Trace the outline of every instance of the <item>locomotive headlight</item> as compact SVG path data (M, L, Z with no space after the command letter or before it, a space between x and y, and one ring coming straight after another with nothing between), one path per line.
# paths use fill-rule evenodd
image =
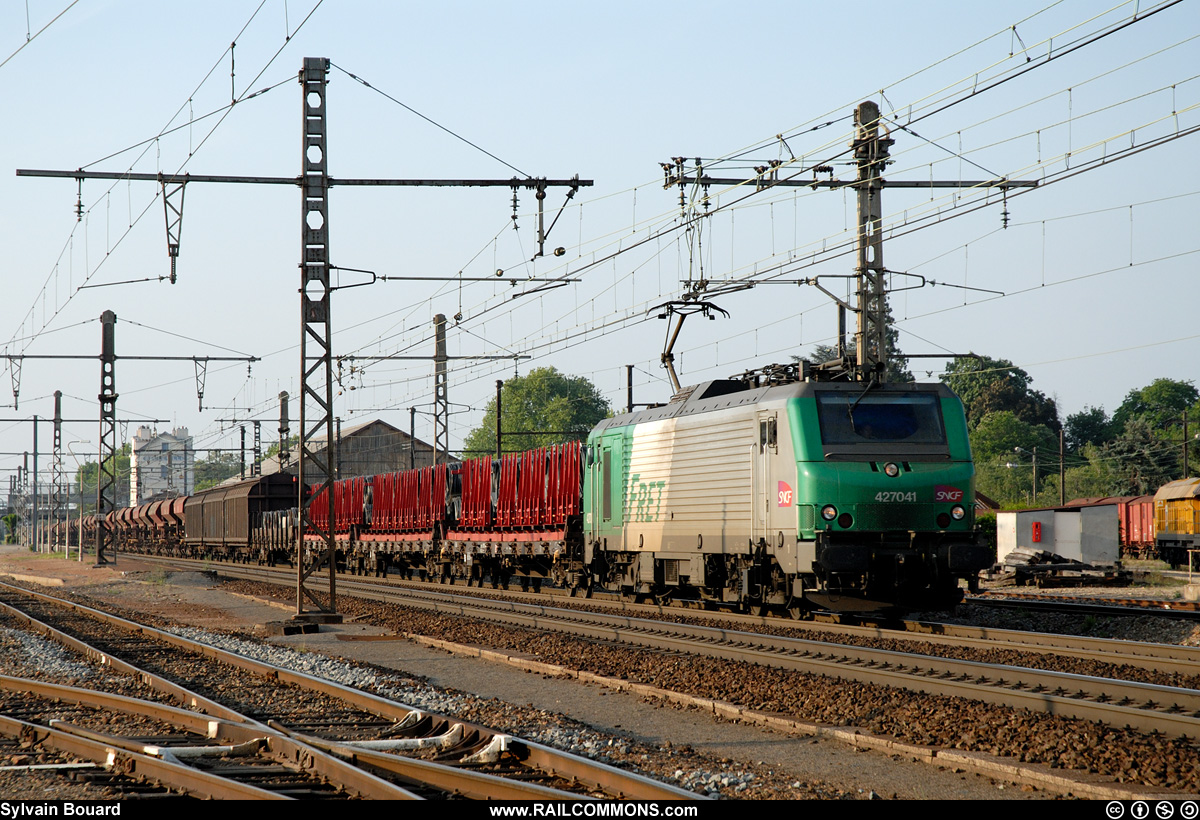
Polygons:
M965 509L960 505L956 505L951 508L951 513L952 517L956 520L962 520L965 515Z
M822 518L828 521L834 520L837 516L837 509L832 505L825 505L821 510Z
M897 464L889 462L884 465L884 471L887 476L894 478L898 476L900 472L899 466Z

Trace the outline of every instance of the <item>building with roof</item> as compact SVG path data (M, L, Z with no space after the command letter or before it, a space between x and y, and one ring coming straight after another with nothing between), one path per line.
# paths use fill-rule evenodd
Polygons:
M170 431L161 433L146 426L140 426L131 442L129 506L137 506L154 497L162 498L191 495L194 489L194 461L193 440L186 427L177 427Z
M434 463L434 449L432 445L413 437L379 418L355 425L340 428L340 434L335 430L335 445L329 458L334 470L334 477L367 476L429 466ZM299 451L297 445L293 445L281 465L279 453L263 461L261 471L264 475L283 471L295 474L298 470ZM314 442L313 448L320 458L325 459L328 446L322 436ZM321 471L305 474L306 485L322 482L326 477ZM459 460L441 452L437 463L451 463Z

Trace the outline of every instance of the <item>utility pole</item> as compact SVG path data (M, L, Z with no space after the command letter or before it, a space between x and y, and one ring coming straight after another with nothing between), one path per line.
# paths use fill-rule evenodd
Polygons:
M101 366L99 437L101 457L98 466L96 512L97 517L95 543L97 567L109 563L106 552L110 537L105 516L110 509L116 509L115 498L117 476L116 455L116 404L118 396L115 387L115 335L116 313L107 309L100 317L102 327Z
M98 471L96 513L98 519L96 532L97 566L108 564L107 547L110 539L103 516L116 507L117 470L116 423L116 404L118 396L115 387L115 329L117 317L113 311L107 310L101 314L101 352L99 357L101 374L99 401L99 467ZM257 357L193 357L171 356L121 356L122 359L131 360L208 362L213 361L258 361ZM15 362L27 359L95 359L95 356L64 354L0 354L0 358Z
M302 92L302 174L296 178L86 171L17 170L17 175L47 177L155 182L163 188L165 206L168 252L173 283L181 230L184 188L188 182L299 185L302 195L301 220L300 423L298 498L301 513L297 536L297 617L318 620L336 620L335 544L333 534L314 526L310 513L311 500L326 489L333 521L332 473L327 446L333 441L333 379L331 349L332 339L328 192L335 185L368 186L501 187L516 191L521 188L535 190L540 213L546 188L568 187L569 197L581 187L593 186L592 180L532 178L486 179L335 179L329 175L328 151L327 76L331 62L326 58L305 58L299 76ZM307 578L326 564L329 572L329 602L321 602L304 587ZM306 568L304 560L306 537L311 532L325 548ZM306 495L306 477L318 474L325 476L322 482L313 486L313 495ZM537 256L542 256L548 229L539 230ZM327 447L323 454L314 445L323 439ZM316 610L305 610L306 599ZM448 447L448 428L443 442Z
M856 183L857 215L857 312L856 357L858 381L884 381L888 362L887 337L887 307L884 277L881 194L883 183L883 171L887 164L890 147L895 141L879 135L879 108L873 101L860 103L855 112L855 139L852 146L858 171Z
M889 150L894 141L887 133L879 134L882 121L877 103L865 101L854 110L855 136L850 144L857 172L853 181L815 178L818 173L833 174L833 166L819 163L785 178L779 176L781 163L773 160L769 166L756 167L755 188L760 191L775 187L836 188L855 188L857 204L856 259L855 269L856 291L855 303L851 304L825 288L815 279L807 280L838 304L837 360L815 365L813 371L829 379L882 382L886 379L888 316L887 295L883 257L882 189L887 188L996 188L1003 190L1037 187L1038 181L1021 181L999 178L988 180L932 180L922 181L885 179L882 174L889 162ZM714 177L706 174L698 158L693 172L685 168L685 157L674 157L671 163L660 163L664 173L664 188L679 187L681 205L686 202L685 191L688 186L698 186L705 194L698 200L708 206L707 189L713 185L728 186L745 184L747 179ZM846 311L858 314L853 356L846 342ZM664 353L664 364L675 382L673 368ZM799 174L811 170L813 178L801 179Z
M1185 408L1182 416L1183 436L1182 451L1183 449L1183 478L1189 478L1188 446L1189 442L1188 433L1188 417L1187 408Z
M434 316L435 338L434 440L433 465L437 465L441 454L447 453L449 448L448 433L448 418L449 414L446 339L445 331L446 321L445 315L439 313Z
M280 410L280 417L278 430L279 436L278 454L279 468L281 472L290 458L290 452L288 442L290 434L288 407L289 395L285 390L279 394Z
M496 426L495 430L496 438L496 457L498 461L502 455L502 392L503 380L496 380L496 405L495 422Z
M1065 506L1065 435L1064 430L1060 429L1059 436L1059 444L1060 446L1059 457L1060 469L1059 467L1060 501L1060 506Z
M251 475L256 477L261 475L261 460L262 456L261 439L261 423L258 419L253 421L253 450L252 455L253 459L251 467Z
M39 517L38 456L38 417L34 414L33 439L33 462L32 485L32 509L33 541L34 551L40 551L40 534L41 530Z
M56 390L54 394L55 402L53 425L53 456L51 474L51 520L57 524L62 515L64 478L62 456L62 390Z
M1033 484L1032 483L1033 493L1032 504L1036 506L1037 502L1037 481L1038 477L1037 456L1037 446L1035 445L1032 452Z

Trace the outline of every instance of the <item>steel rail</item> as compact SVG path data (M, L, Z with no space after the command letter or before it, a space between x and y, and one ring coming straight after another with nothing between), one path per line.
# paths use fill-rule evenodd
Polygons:
M349 760L358 765L381 770L414 783L434 785L446 791L469 799L532 800L577 800L590 798L539 784L508 779L463 768L442 766L417 758L410 758L390 753L355 747L300 733L290 733L298 740Z
M967 598L966 602L976 605L996 608L1062 612L1073 614L1086 614L1128 617L1140 615L1147 615L1184 620L1200 620L1200 610L1195 602L1154 601L1138 605L1088 602L1077 600L1059 600L1052 597L1021 597L1001 598L986 596Z
M31 679L0 675L0 690L9 691L84 706L164 721L211 740L241 743L262 737L264 726L221 719L168 704L138 699L118 694Z
M622 603L613 605L624 611L652 613L667 616L679 615L824 634L845 634L881 640L918 640L937 645L983 649L1004 649L1072 657L1163 672L1200 676L1200 648L1174 645L972 626L929 621L903 621L901 629L848 623L829 624L811 621L799 622L736 613L689 609L653 604ZM278 584L280 571L258 567L222 565L218 571L228 577ZM425 588L447 590L445 586L431 584L413 587L390 581L358 581L347 578L341 582L350 589L358 589L368 596L379 590ZM540 593L528 593L507 589L500 594L522 598L552 597L579 602L583 600L555 594L555 590L544 588ZM193 566L202 563L191 559L139 555L138 559L160 564Z
M448 723L459 723L486 736L493 734L490 728L444 716L436 715L331 681L256 660L144 625L70 601L41 593L1 583L0 588L18 592L98 619L131 632L141 634L251 672L341 699L359 708L399 722L423 715ZM550 766L552 771L578 772L581 782L593 783L607 792L634 799L661 800L698 799L695 793L631 773L521 740L520 744L531 751L529 765L539 768L543 765ZM216 704L231 719L263 726L258 722ZM208 700L179 686L189 699ZM151 674L125 663L135 675L146 676ZM68 640L82 646L87 645L65 635ZM277 734L280 727L265 727ZM108 655L92 649L97 654L107 659ZM43 629L53 630L48 625L42 624Z
M584 613L509 602L473 599L445 602L429 600L431 594L387 589L386 598L420 608L469 617L480 617L530 629L552 631L584 638L777 667L924 692L973 699L1000 705L1180 736L1200 737L1200 719L1181 711L1200 712L1200 691L1071 674L795 639L595 613ZM1108 702L1114 700L1147 704L1143 708Z
M420 799L412 793L328 754L285 737L264 724L139 667L111 656L0 601L5 612L14 613L27 623L56 639L60 636L66 639L66 645L98 660L102 664L140 679L144 683L198 709L215 708L212 713L232 722L252 727L266 737L271 752L346 788L350 792L373 799ZM0 589L25 594L40 600L86 612L111 625L125 624L136 632L161 632L156 630L51 596L0 583ZM184 649L183 639L177 645Z
M155 781L195 795L212 799L292 799L287 796L204 772L173 762L126 750L88 738L0 715L0 733L91 761L112 772L139 780Z

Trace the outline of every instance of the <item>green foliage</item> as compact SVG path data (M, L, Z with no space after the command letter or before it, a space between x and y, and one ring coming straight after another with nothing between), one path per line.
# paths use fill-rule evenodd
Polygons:
M1105 457L1101 445L1085 445L1076 463L1066 469L1066 499L1102 497L1115 495L1120 479L1117 469L1113 461Z
M888 357L888 367L886 375L886 382L915 382L914 376L909 369L909 361L903 354L899 347L898 340L899 333L896 328L891 309L889 303L886 307L886 319L887 327L886 342ZM820 364L838 359L836 346L823 344L817 344L807 358L815 364ZM851 356L855 352L851 346ZM793 356L793 360L801 358Z
M535 369L526 376L514 378L505 382L502 388L502 424L504 452L513 452L583 438L600 421L609 416L609 404L587 378L566 376L552 367ZM488 404L482 424L468 435L464 443L464 458L495 452L496 404L494 397ZM545 435L517 435L534 431L545 431Z
M299 435L292 435L287 438L289 452L294 460L295 459L299 444ZM267 447L264 453L263 459L274 457L279 451L279 442L277 441Z
M1044 456L1057 455L1058 447L1057 436L1043 425L1030 423L1019 418L1016 413L1006 410L986 413L970 433L973 453L977 461L998 459L1005 462L1028 461L1031 456L1019 454L1017 448L1030 452L1037 448Z
M1104 444L1110 441L1116 432L1112 421L1102 407L1087 406L1084 410L1068 416L1064 428L1066 448L1070 453L1079 453L1087 444Z
M130 468L131 444L127 442L117 452L115 461L116 469L115 499L118 507L127 506L130 495ZM100 465L95 461L87 461L79 468L75 476L76 491L82 494L85 501L85 509L90 510L94 509L94 502L97 489L97 479ZM89 505L86 501L89 498L93 501Z
M1125 423L1123 432L1103 449L1103 455L1112 462L1116 480L1111 495L1130 495L1153 494L1161 485L1181 476L1180 451L1175 444L1162 441L1146 417L1132 417Z
M197 460L193 465L196 491L207 489L241 472L242 464L240 455L236 453L210 451L206 458Z
M1160 430L1178 425L1183 413L1200 399L1200 395L1190 381L1180 381L1159 377L1146 387L1128 392L1121 406L1113 413L1113 425L1118 432L1123 432L1131 418L1144 417L1153 428Z
M1023 369L1015 367L1011 361L1003 359L957 357L948 364L941 378L963 401L969 426L974 428L987 414L1002 411L1012 412L1019 419L1032 425L1042 425L1055 434L1061 429L1055 402L1031 387L1032 378Z
M17 527L17 523L21 517L15 513L9 513L1 519L6 528L5 543L11 544L16 543L17 537L16 533Z

